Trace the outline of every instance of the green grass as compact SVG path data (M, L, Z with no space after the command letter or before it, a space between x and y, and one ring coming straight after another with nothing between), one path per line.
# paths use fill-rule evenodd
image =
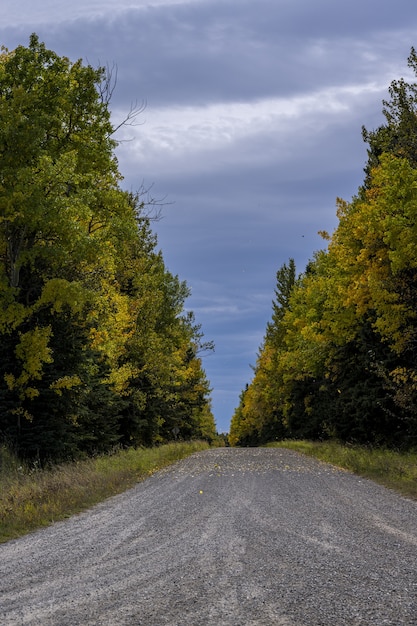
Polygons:
M159 469L191 454L209 447L205 441L172 443L149 449L137 449L121 450L114 454L57 466L48 470L41 470L35 467L25 467L4 448L0 448L0 543L23 535L86 509L110 496L123 492Z
M399 452L382 448L372 448L364 446L342 445L333 441L324 442L298 441L287 440L280 442L275 442L269 445L273 447L282 447L291 449L319 459L373 480L389 488L393 489L410 498L417 499L417 452Z

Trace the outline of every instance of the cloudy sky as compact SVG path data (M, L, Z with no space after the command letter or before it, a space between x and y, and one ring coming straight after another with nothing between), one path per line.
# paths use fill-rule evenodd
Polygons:
M215 341L216 351L203 359L213 390L213 408L219 432L226 432L241 391L249 380L269 317L277 269L292 256L300 273L315 251L325 246L316 231L335 229L335 197L352 198L362 181L367 149L361 139L361 127L374 128L382 122L381 104L391 80L409 75L406 61L412 45L417 47L417 8L415 0L352 0L343 3L332 0L76 0L2 0L0 8L0 43L11 49L20 44L26 45L33 31L55 52L96 65L117 66L117 84L111 106L115 122L121 120L135 104L147 103L138 125L124 128L119 135L118 159L126 188L152 187L152 196L166 201L162 218L154 227L169 270L187 282L193 293L187 304L203 327L206 339Z

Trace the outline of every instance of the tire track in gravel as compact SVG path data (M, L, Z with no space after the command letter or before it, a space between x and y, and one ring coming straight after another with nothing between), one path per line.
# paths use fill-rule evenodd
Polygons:
M105 626L260 626L417 625L417 504L371 482L289 450L265 448L222 449L202 451L161 471L134 488L68 520L0 546L0 623L5 626Z

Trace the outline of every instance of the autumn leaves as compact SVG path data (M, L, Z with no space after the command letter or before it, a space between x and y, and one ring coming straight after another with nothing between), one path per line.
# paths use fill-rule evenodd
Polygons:
M416 357L417 335L417 134L417 86L400 80L392 82L389 102L384 102L385 125L372 132L363 131L369 145L365 182L351 202L337 200L338 227L332 235L322 234L328 241L327 249L316 253L303 274L296 278L293 262L278 271L273 317L260 350L252 382L243 393L232 421L231 443L256 443L284 437L322 438L337 437L345 441L411 447L417 445L417 380ZM417 54L412 49L408 64L417 73Z
M121 190L108 102L103 96L104 71L60 57L48 49L33 35L27 48L21 46L11 52L4 49L0 57L0 379L0 437L24 455L60 458L109 449L115 445L150 444L172 438L172 428L178 428L182 438L215 436L215 428L209 400L209 386L198 355L202 334L193 317L183 310L189 289L166 269L161 252L157 251L150 219L140 196Z

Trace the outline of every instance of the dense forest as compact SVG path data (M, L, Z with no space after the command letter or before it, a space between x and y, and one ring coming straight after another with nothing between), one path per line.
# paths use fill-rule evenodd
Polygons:
M210 405L210 388L201 361L201 353L211 345L204 342L202 330L184 304L189 294L188 286L167 270L152 229L152 212L141 194L123 191L115 153L117 145L109 107L113 86L109 72L58 56L32 35L28 46L9 51L3 48L0 57L0 441L24 458L56 461L109 451L116 446L152 445L175 438L215 438L215 424Z
M383 101L384 124L372 132L363 128L363 137L368 146L368 156L363 183L351 201L337 200L338 225L332 235L321 233L328 244L326 249L317 252L299 276L292 258L278 270L271 318L259 350L252 381L242 392L231 423L230 441L232 445L254 445L282 438L338 439L344 442L385 446L409 449L417 446L417 84L400 79L391 82L388 101ZM407 62L417 76L417 54L413 48Z

